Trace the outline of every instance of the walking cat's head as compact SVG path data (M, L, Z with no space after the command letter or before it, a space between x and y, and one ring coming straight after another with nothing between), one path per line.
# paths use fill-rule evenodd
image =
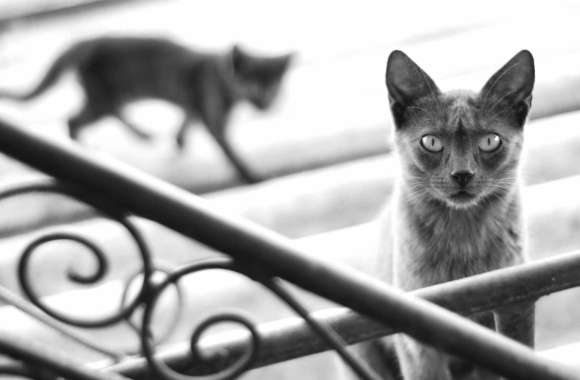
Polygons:
M294 54L287 54L279 56L264 57L250 54L236 45L232 49L232 63L237 90L241 97L247 100L260 110L265 110L269 108L278 96L280 88L284 75L289 67Z
M509 192L513 189L517 178L517 170L523 139L523 127L530 109L534 82L534 62L530 51L523 50L516 55L487 81L479 93L460 91L442 93L431 78L402 51L393 51L389 56L386 74L386 82L395 129L396 146L402 165L402 176L412 196L424 200L438 200L453 208L464 209Z

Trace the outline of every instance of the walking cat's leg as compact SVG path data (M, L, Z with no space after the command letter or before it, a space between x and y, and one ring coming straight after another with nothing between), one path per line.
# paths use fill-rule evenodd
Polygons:
M95 111L87 102L80 111L75 115L69 118L68 123L68 132L70 137L74 140L78 140L79 133L80 129L87 125L96 121L101 118L103 114Z
M93 71L81 66L79 68L78 77L79 83L85 95L85 102L82 109L76 115L71 117L68 122L69 135L73 139L77 141L80 129L96 121L102 117L108 115L115 115L114 101L113 97L98 72Z
M535 322L535 302L527 302L509 306L496 310L494 314L498 332L506 336L532 348L534 347L535 334L534 330Z
M123 115L122 110L118 109L115 115L120 122L127 127L130 132L131 132L137 137L143 140L149 140L153 137L148 133L144 132L141 128L137 127L133 122L128 119Z
M176 146L177 146L179 150L183 150L183 149L185 145L185 140L189 127L191 124L191 118L189 115L185 115L183 120L179 128L175 138L176 142Z
M216 142L231 163L236 169L239 175L245 182L250 183L259 182L260 179L250 171L230 145L225 136L225 131L227 124L227 120L229 111L225 105L224 101L216 91L214 86L206 84L206 90L200 111L202 120L208 131L214 138Z
M213 130L210 131L218 145L222 150L236 169L241 178L247 183L256 183L260 181L260 179L248 169L245 163L240 159L235 151L234 151L222 132L221 133Z

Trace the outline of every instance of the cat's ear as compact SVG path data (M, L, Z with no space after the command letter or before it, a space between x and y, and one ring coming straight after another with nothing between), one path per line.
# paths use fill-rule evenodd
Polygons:
M285 71L296 59L296 56L297 54L293 52L289 53L288 53L280 57L280 58Z
M231 54L232 60L234 64L235 65L237 61L239 61L243 56L243 52L239 45L238 44L234 44L231 49Z
M289 53L271 59L270 61L271 63L271 67L280 75L286 72L292 63L295 59L295 53Z
M234 72L238 73L242 72L247 64L246 63L248 60L247 55L244 51L238 44L234 44L231 49L231 59L232 65Z
M535 75L534 60L532 54L527 50L522 50L511 59L488 80L481 91L481 97L487 110L493 109L498 106L507 106L516 112L518 120L522 125L531 106L532 92L535 79Z
M232 47L232 54L234 57L238 57L243 56L245 55L242 48L241 48L239 44L234 44Z
M387 64L386 75L386 84L388 91L391 108L397 127L402 121L401 117L407 107L422 98L439 94L440 92L433 80L413 61L404 53L398 50L394 50L389 56Z

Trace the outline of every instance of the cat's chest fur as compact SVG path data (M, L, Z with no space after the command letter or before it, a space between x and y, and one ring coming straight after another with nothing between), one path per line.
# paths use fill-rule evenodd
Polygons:
M519 199L516 192L510 198L483 204L467 210L453 209L441 204L416 204L406 199L403 193L393 198L393 228L389 231L394 234L392 241L394 274L393 282L398 286L407 290L415 289L461 278L523 262L522 230Z

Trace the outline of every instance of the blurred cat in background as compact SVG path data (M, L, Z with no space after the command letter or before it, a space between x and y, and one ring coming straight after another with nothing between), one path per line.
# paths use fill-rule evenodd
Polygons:
M187 131L194 121L201 121L237 171L242 179L250 183L260 180L247 167L232 148L226 137L228 117L235 104L241 101L247 101L262 111L267 110L277 97L284 76L292 59L292 54L268 57L251 54L236 46L221 55L198 52L162 38L112 37L102 37L79 42L68 49L57 58L38 85L28 93L22 94L0 92L0 97L20 101L27 101L39 95L52 86L66 70L75 70L86 100L80 111L69 119L68 128L71 138L77 139L81 129L105 116L114 116L136 136L142 139L150 139L150 135L140 129L123 115L123 106L135 100L150 98L169 101L183 110L184 118L175 137L176 146L180 149L184 147Z

